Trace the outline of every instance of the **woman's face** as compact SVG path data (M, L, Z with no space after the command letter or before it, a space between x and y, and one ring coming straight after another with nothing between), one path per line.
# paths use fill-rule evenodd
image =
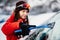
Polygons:
M28 11L26 10L23 10L19 11L19 14L22 19L25 19L28 14Z

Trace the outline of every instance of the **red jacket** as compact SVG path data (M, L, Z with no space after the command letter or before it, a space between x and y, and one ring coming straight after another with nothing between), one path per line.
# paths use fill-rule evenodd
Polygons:
M18 38L14 33L14 31L20 28L19 25L19 23L23 20L19 20L15 22L14 21L14 12L11 16L6 22L3 26L1 30L2 30L2 31L6 36L6 40L18 40Z

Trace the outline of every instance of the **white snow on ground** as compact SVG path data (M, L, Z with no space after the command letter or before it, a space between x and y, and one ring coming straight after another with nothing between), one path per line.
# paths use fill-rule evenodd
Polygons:
M56 22L55 27L53 28L54 29L49 32L49 36L48 40L60 40L60 20L59 20L57 21Z
M53 31L52 29L49 33L50 38L49 36L48 40L60 40L60 13L57 15L51 20L49 21L51 22L55 21L56 23L54 29L53 27Z
M45 14L36 15L32 16L33 15L29 15L29 20L31 25L38 25L36 26L43 24L45 21L46 23L48 19L49 20L52 16L56 14L57 13L45 13L47 14L43 13Z

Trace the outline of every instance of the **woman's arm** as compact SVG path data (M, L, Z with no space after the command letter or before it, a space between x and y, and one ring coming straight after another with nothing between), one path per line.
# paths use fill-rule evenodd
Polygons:
M2 30L2 32L7 35L13 34L15 30L19 29L19 22L15 22L11 23L7 22L3 25Z
M9 35L14 33L14 31L20 28L19 25L20 22L19 21L13 22L14 20L14 12L11 16L6 22L3 26L1 30L2 30L2 31L5 35Z

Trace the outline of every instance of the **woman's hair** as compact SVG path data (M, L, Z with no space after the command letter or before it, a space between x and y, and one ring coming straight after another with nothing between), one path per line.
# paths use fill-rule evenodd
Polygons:
M16 21L21 18L19 14L19 11L24 9L20 7L16 7L22 4L27 3L23 1L20 1L16 3L16 6L15 11L14 9L15 16L14 21ZM26 21L28 24L28 16L26 17L27 21ZM28 10L28 9L27 8L27 10Z

